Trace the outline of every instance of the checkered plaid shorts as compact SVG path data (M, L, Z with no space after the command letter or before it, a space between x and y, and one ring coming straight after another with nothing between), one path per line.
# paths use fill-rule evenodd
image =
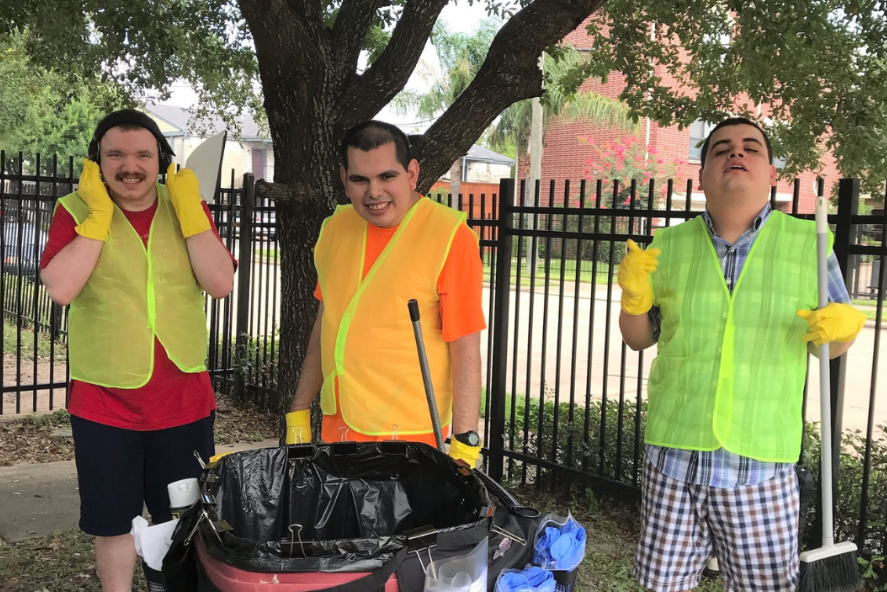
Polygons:
M798 548L799 490L795 470L787 470L760 484L730 488L718 488L681 482L667 477L647 461L644 474L641 533L633 573L642 587L653 592L677 592L695 588L714 549L727 592L789 592L797 589L799 569Z

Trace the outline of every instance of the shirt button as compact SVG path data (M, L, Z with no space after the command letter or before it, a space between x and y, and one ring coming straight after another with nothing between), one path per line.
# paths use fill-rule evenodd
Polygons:
M727 284L730 285L732 284L732 278L727 278L726 281Z

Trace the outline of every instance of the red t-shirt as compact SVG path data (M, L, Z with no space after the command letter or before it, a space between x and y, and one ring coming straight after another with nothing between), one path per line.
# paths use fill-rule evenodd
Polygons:
M476 234L466 225L462 224L457 229L446 260L438 277L437 288L440 304L443 339L448 343L486 329L486 320L483 308L483 265L480 258ZM336 387L337 411L334 415L324 415L322 426L322 439L327 442L336 442L343 438L355 441L369 441L388 440L389 436L369 436L349 429L341 414L341 406L338 402L338 383ZM365 277L398 228L382 228L369 224L367 233L365 262L361 277ZM435 446L434 434L408 436L403 438ZM322 294L318 283L315 290L315 297L322 302ZM449 426L443 426L443 437L448 438Z
M70 380L68 410L72 415L109 426L138 431L158 430L187 424L207 417L217 407L209 372L185 373L172 362L160 342L155 338L154 369L149 381L143 387L132 389L107 388L76 380ZM47 266L54 256L77 237L75 220L65 208L59 207L56 211L49 230L46 247L41 258L41 270ZM148 235L157 205L156 201L149 209L139 212L122 210L128 220L147 246ZM222 242L207 206L203 203L204 210L210 221L212 230Z

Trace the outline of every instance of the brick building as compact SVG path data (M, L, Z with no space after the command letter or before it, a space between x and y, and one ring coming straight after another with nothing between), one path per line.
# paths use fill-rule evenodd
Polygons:
M564 195L564 180L569 179L571 183L570 194L572 198L578 197L579 181L587 178L592 188L597 179L604 175L594 175L594 169L607 170L600 166L605 153L618 146L634 135L638 146L648 145L651 149L648 158L660 159L663 165L677 170L673 194L675 203L684 203L688 178L693 180L692 210L704 209L704 197L698 187L699 158L700 150L697 146L707 135L712 126L699 121L681 131L676 125L664 127L648 119L640 119L638 132L627 132L612 126L582 122L571 122L555 119L548 122L545 130L542 166L542 202L548 204L550 180L555 180L554 204L562 204ZM833 186L841 176L830 153L823 157L821 172L806 171L799 175L799 211L805 213L813 212L816 177L824 177L826 195L830 195ZM596 79L587 79L579 90L597 92L609 98L617 98L624 87L624 79L621 74L613 72L605 85ZM779 180L777 187L777 202L779 209L791 211L794 188L793 180ZM590 19L565 38L565 44L581 49L591 47L591 39L585 31ZM518 169L520 178L529 178L529 154L519 154ZM663 66L657 66L656 75L662 78L663 82L675 86L679 84ZM751 106L751 111L757 109L761 116L767 116L767 106ZM751 105L749 100L740 98L736 102L737 106ZM685 88L684 93L693 97L693 89ZM776 161L777 169L785 162Z

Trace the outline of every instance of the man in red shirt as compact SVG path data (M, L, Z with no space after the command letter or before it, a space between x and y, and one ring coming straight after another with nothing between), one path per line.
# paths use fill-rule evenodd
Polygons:
M180 479L198 476L201 469L193 451L208 459L213 453L214 392L205 365L207 342L203 292L220 299L231 293L236 263L223 244L200 196L196 176L186 168L177 173L170 161L173 152L154 121L140 111L124 110L109 114L98 124L76 192L59 199L41 262L41 278L54 303L69 305L69 350L71 374L68 408L71 414L81 502L80 529L95 536L97 570L105 592L130 591L137 553L130 533L132 519L141 514L145 503L155 523L171 520L166 484ZM156 184L163 166L169 166L166 185Z

